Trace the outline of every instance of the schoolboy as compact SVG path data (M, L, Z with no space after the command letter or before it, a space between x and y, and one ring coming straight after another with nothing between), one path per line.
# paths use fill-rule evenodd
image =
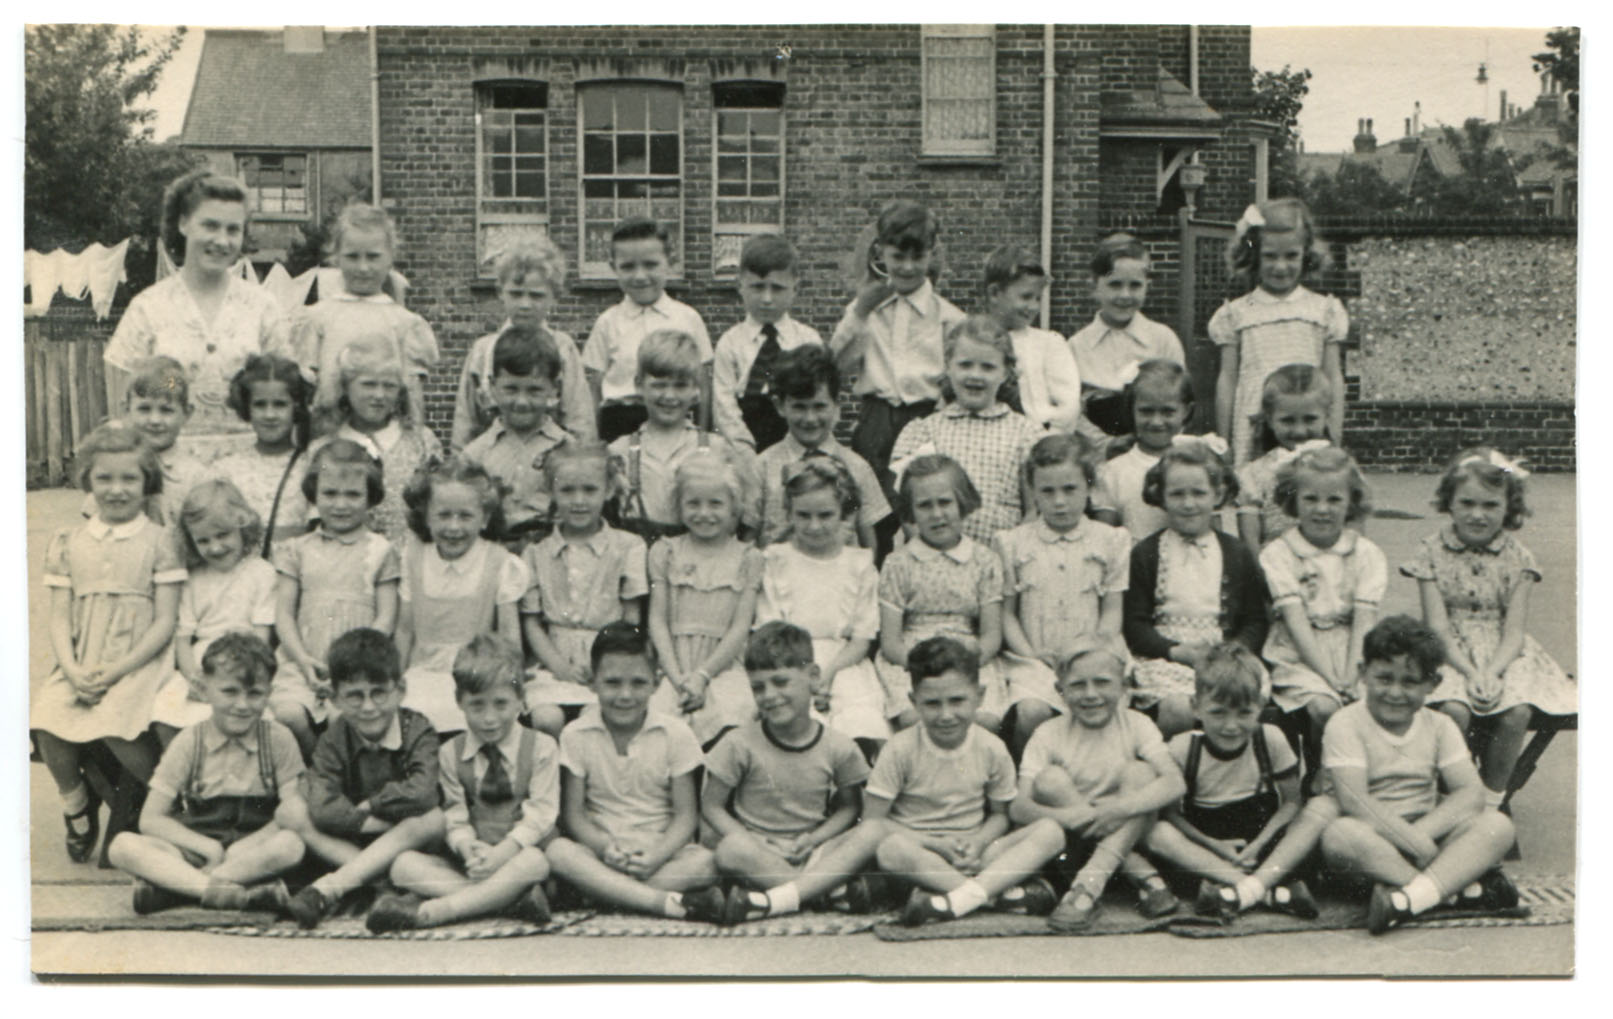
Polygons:
M111 864L135 877L133 910L140 915L196 901L205 908L229 910L260 909L283 911L289 899L285 885L278 877L301 862L306 847L297 834L279 826L273 818L279 805L302 806L298 781L305 770L295 738L285 726L263 715L276 662L267 645L253 633L231 631L213 642L203 656L204 694L212 712L209 718L182 730L169 745L152 776L137 832L119 832L107 850Z
M548 922L551 908L541 885L551 870L542 848L553 835L559 804L558 753L552 737L518 723L523 707L523 663L520 648L503 638L486 633L475 636L456 655L452 666L456 702L465 716L466 730L441 745L437 760L445 831L442 840L454 859L410 849L397 856L390 870L391 881L411 894L382 896L367 917L367 928L376 933L435 926L502 912L537 926Z
M1442 639L1423 623L1402 614L1381 619L1364 637L1359 678L1363 698L1335 713L1324 730L1322 760L1328 792L1341 812L1322 833L1322 848L1331 869L1374 881L1367 917L1367 930L1376 935L1453 897L1463 904L1487 910L1516 906L1518 891L1498 867L1516 837L1511 819L1485 805L1483 784L1459 729L1448 716L1425 707L1426 698L1438 684L1438 670L1446 655Z
M480 465L508 487L501 503L505 525L501 538L514 554L520 554L527 543L543 538L549 529L549 493L543 466L547 454L566 440L567 432L548 415L561 380L562 362L552 338L543 330L514 325L499 335L492 352L492 391L499 418L464 448L463 458Z
M1302 808L1299 761L1280 728L1259 721L1266 699L1264 670L1251 651L1234 641L1214 645L1195 669L1195 692L1192 703L1199 730L1177 734L1167 745L1172 758L1182 771L1187 790L1179 804L1170 805L1144 839L1148 854L1201 879L1195 905L1198 912L1225 920L1258 904L1308 919L1317 917L1317 904L1303 879L1287 877L1312 853L1327 823L1336 814L1326 796Z
M646 419L644 400L636 385L639 347L645 338L659 330L675 330L691 336L698 352L697 383L701 429L711 428L712 385L711 380L712 344L700 313L667 295L664 288L671 266L669 236L665 228L648 218L632 217L618 223L611 236L611 265L625 297L599 315L585 345L582 360L598 413L598 437L607 443L630 432Z
M1056 930L1075 931L1088 929L1097 917L1103 890L1154 821L1155 812L1183 796L1185 784L1155 724L1141 713L1119 707L1124 694L1124 658L1113 640L1104 636L1086 639L1060 664L1057 687L1066 711L1038 726L1024 749L1019 776L1019 792L1010 814L1019 823L1053 819L1068 833L1065 855L1056 869L1065 874L1079 866L1049 922ZM1156 872L1142 882L1140 910L1150 918L1172 912L1178 904Z
M783 540L789 526L782 483L783 468L803 458L821 454L836 458L846 467L859 492L860 503L855 524L855 544L868 548L874 547L876 526L892 513L877 475L862 456L840 443L833 434L839 417L838 398L840 376L831 354L822 346L803 346L782 354L772 376L771 398L787 429L787 434L757 457L762 493L762 516L758 541L763 545Z
M626 466L626 491L620 499L619 526L652 541L684 530L673 497L673 481L678 466L698 449L712 447L726 454L754 483L757 459L749 449L691 424L687 412L696 399L700 367L698 343L687 333L664 329L647 335L636 351L639 366L634 382L648 416L640 425L611 442L608 450Z
M498 412L493 387L493 348L499 337L513 325L549 333L561 362L557 399L549 417L579 440L596 437L595 406L578 347L571 335L548 326L547 315L565 279L565 258L549 239L541 237L514 246L495 259L494 268L505 319L496 331L476 339L469 348L456 392L450 442L451 449L457 453L492 424Z
M1063 432L1074 431L1081 418L1081 377L1069 344L1061 334L1031 325L1040 315L1042 294L1048 283L1046 268L1028 252L1010 245L994 249L987 258L983 281L986 312L1009 333L1014 353L1014 380L1020 405L1015 408L1040 427Z
M560 746L565 834L548 847L556 873L593 899L653 915L721 923L724 905L713 852L695 843L698 809L695 772L702 762L699 744L684 722L647 709L658 680L653 647L645 631L624 621L605 625L590 649L591 684L599 700L562 731Z
M401 706L405 687L396 647L390 636L368 627L342 633L331 645L327 659L334 706L340 710L315 745L309 776L306 810L283 804L276 820L300 835L314 855L339 868L317 879L292 898L287 909L304 929L312 929L335 910L344 895L387 873L399 853L424 846L443 835L444 819L439 807L437 734L422 714Z
M808 345L823 347L819 332L790 316L797 285L797 251L787 239L777 234L760 234L747 240L741 252L737 286L747 317L724 333L716 345L713 372L713 420L717 432L760 453L785 436L787 426L772 400L772 380L781 354Z
M909 200L895 200L884 207L876 223L876 235L865 284L848 307L831 337L830 347L842 372L857 373L855 391L861 402L851 447L866 459L885 483L887 501L892 497L888 467L892 446L906 423L933 413L940 395L939 381L944 374L943 335L950 326L963 320L965 313L935 292L929 274L935 257L940 222L928 208ZM893 536L895 523L887 521L884 526Z
M982 696L975 654L954 639L934 636L916 644L906 662L912 685L910 697L921 723L898 732L882 750L866 786L865 822L884 821L888 827L876 851L880 870L915 885L904 909L902 923L912 925L960 917L989 904L1000 910L1042 916L1054 907L1055 891L1037 872L1064 847L1064 833L1055 822L1033 820L1025 827L1009 832L1009 805L1016 796L1014 765L1003 741L973 721Z
M213 474L202 462L184 450L177 440L192 412L187 375L178 361L169 356L153 356L136 362L125 390L124 417L156 453L163 472L162 493L146 497L146 513L156 522L170 526L178 526L180 509L191 487ZM93 517L96 513L94 499L86 495L82 511L84 516Z
M871 863L886 827L877 823L856 825L869 766L855 742L811 716L812 689L819 677L810 634L794 625L776 620L763 625L749 637L744 662L759 715L758 720L725 734L707 755L701 814L717 838L716 861L720 872L738 882L729 892L723 919L730 923L796 912L802 903L825 895L830 906L866 913L871 895L861 872Z

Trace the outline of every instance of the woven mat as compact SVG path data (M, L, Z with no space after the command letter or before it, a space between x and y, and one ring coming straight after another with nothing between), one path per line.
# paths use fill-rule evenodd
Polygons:
M876 925L894 920L895 914L855 915L832 912L802 912L781 917L765 919L727 927L692 921L627 914L598 913L581 923L558 932L566 936L589 937L694 937L718 938L857 934L873 929Z
M1164 931L1188 938L1234 937L1261 934L1363 928L1366 912L1361 902L1319 897L1320 917L1312 922L1258 908L1225 925L1213 919L1181 914L1151 921L1137 914L1131 896L1112 893L1104 898L1103 910L1094 926L1073 936L1136 934ZM1402 925L1406 928L1541 926L1573 923L1574 915L1574 888L1572 876L1534 875L1513 877L1520 893L1520 906L1499 913L1439 908ZM1045 919L982 911L960 920L910 928L887 923L873 929L879 939L892 942L946 939L1029 936L1065 936L1049 927Z

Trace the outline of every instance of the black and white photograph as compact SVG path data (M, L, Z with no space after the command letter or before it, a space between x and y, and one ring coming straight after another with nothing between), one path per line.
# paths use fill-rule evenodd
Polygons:
M14 543L13 681L27 967L36 979L403 980L1574 978L1581 851L1579 429L1581 29L1575 26L1280 26L1270 23L700 23L699 7L640 24L165 25L35 21L21 26L22 327L10 432L27 468ZM1035 13L1120 20L1153 14L1109 8Z

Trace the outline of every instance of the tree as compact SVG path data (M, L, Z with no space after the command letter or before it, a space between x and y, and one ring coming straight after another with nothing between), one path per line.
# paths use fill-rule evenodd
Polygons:
M1312 74L1308 69L1294 70L1287 64L1279 71L1263 71L1251 67L1254 116L1275 125L1279 130L1271 146L1269 188L1273 196L1298 195L1304 188L1298 169L1297 149L1300 134L1297 123Z
M24 240L27 247L42 251L65 246L75 251L94 241L109 245L131 236L130 284L149 282L155 249L161 190L168 181L196 165L201 158L153 140L155 112L133 105L154 91L161 73L181 41L184 28L154 38L133 26L50 24L27 27L25 38L25 175Z
M1345 160L1333 175L1318 171L1305 185L1303 197L1314 213L1321 216L1358 217L1387 215L1405 211L1408 205L1408 198L1401 190L1384 178L1376 168L1368 164Z
M1532 68L1537 73L1549 73L1562 89L1570 116L1576 118L1579 111L1579 51L1580 31L1578 27L1556 28L1547 33L1545 43L1548 49L1533 56Z
M1443 129L1444 141L1454 152L1462 169L1459 174L1443 176L1433 182L1429 198L1433 211L1442 215L1462 216L1475 215L1488 216L1517 214L1521 208L1521 198L1517 188L1514 168L1506 152L1494 143L1495 125L1473 118L1466 121L1460 130L1446 125Z

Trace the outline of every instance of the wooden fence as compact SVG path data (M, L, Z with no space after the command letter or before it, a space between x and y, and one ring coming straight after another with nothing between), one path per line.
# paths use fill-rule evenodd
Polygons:
M27 484L30 488L70 484L75 450L80 439L108 416L102 355L110 333L110 324L74 315L60 316L54 311L46 317L24 319L24 366L26 401Z

